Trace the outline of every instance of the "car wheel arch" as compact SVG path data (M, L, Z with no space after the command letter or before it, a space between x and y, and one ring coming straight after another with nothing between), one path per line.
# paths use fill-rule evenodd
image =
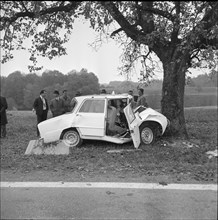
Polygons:
M160 134L161 125L158 122L154 121L145 121L139 126L139 130L140 136L141 145L151 145L156 142L156 139Z
M71 127L71 128L64 129L61 134L60 139L64 141L65 144L70 146L71 147L78 147L83 143L83 139L81 138L80 134L76 128ZM70 131L73 131L71 134ZM65 136L66 134L66 138L65 140ZM74 137L72 140L72 136ZM73 143L72 141L73 139ZM75 138L77 139L74 139Z
M155 130L156 130L156 135L160 136L158 135L162 134L162 127L160 123L156 121L145 121L139 126L139 130L140 130L147 126Z
M72 130L76 131L80 134L78 130L76 129L78 128L70 127L65 129L61 132L60 139L62 139L65 132Z

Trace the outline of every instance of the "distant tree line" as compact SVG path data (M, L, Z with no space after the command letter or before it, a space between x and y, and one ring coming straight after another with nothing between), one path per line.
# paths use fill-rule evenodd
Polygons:
M112 81L108 84L102 84L100 87L106 89L110 94L113 90L117 93L119 93L128 92L130 89L134 91L134 94L137 94L137 89L138 87L142 87L147 95L151 95L160 94L162 89L162 85L163 81L161 80L155 79L148 82L150 83L145 84L141 84L137 82L125 81ZM201 74L196 77L187 77L186 82L186 89L184 90L188 91L193 90L197 92L202 92L204 87L217 87L218 80L217 78L218 72L212 72L209 74Z
M131 88L137 96L137 88L141 87L144 88L145 94L151 107L160 109L161 97L162 80L153 80L148 84L141 84L137 82L127 81L112 81L108 84L99 84L99 80L95 74L84 69L79 70L81 71L72 70L67 74L63 74L56 70L52 71L48 70L39 75L35 74L26 74L16 71L5 77L1 76L1 94L7 98L9 109L28 110L32 109L34 99L39 96L39 92L43 89L47 89L47 97L49 101L53 98L53 91L58 89L61 94L64 89L67 89L70 97L73 98L78 91L83 95L94 94L99 94L101 89L106 89L107 93L112 93L113 91L117 94L122 93L127 93ZM200 75L196 77L187 79L186 88L185 106L187 107L191 106L212 105L216 104L217 78L217 71L216 73ZM199 94L199 96L191 97L192 93L204 93L204 96Z
M83 95L92 94L98 94L100 90L99 82L97 77L93 72L89 72L85 69L83 69L78 72L74 70L71 71L67 74L63 74L56 70L53 71L49 70L42 73L42 75L32 74L24 74L19 71L15 71L6 77L1 76L1 94L7 98L9 109L28 110L32 109L34 99L39 96L40 91L44 88L47 92L47 97L49 101L53 98L53 91L58 89L61 95L64 89L68 90L68 94L72 99L78 91Z
M193 78L187 77L186 84L184 100L184 107L209 106L213 106L217 105L217 72L214 72L210 74L203 74ZM147 84L142 84L134 82L128 81L122 81L124 82L117 81L113 81L108 84L101 85L101 89L105 88L109 94L113 91L116 93L127 93L130 89L133 90L134 94L137 95L137 88L142 87L147 98L147 101L150 107L157 109L161 109L162 91L162 86L163 80L153 80Z

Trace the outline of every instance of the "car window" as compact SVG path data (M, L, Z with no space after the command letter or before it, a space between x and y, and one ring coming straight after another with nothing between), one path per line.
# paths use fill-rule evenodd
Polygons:
M79 112L94 113L104 113L104 108L105 100L86 100L83 104L79 111Z

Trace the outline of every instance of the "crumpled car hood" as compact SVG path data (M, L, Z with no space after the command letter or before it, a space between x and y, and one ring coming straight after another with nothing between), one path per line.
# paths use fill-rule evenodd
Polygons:
M146 109L140 113L139 112L140 117L144 119L148 117L149 115L156 116L163 116L161 113L153 109L149 108Z
M157 111L153 109L149 108L146 109L140 113L139 112L139 116L140 116L142 121L155 121L161 124L162 128L162 134L163 134L168 124L168 120L167 119L164 115Z

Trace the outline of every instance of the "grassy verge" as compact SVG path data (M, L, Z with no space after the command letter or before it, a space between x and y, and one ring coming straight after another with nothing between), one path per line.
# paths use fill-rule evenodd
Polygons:
M174 182L185 183L217 183L217 158L213 158L209 159L206 152L217 148L217 109L190 109L185 111L188 133L192 142L196 143L198 147L189 148L184 145L184 141L171 138L162 137L152 146L143 147L139 150L116 153L108 153L107 150L120 149L133 149L133 144L131 143L120 145L97 141L85 141L81 147L72 149L70 155L23 155L26 149L30 140L36 139L36 115L29 111L12 111L8 112L7 138L1 140L1 181L112 181L157 182L163 182L170 183Z

